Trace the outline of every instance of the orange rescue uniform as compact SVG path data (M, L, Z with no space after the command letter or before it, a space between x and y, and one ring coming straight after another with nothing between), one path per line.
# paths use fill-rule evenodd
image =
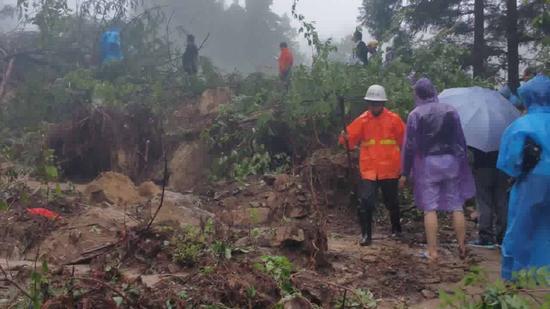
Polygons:
M279 69L279 73L282 74L286 74L293 64L293 56L289 48L282 48L278 59Z
M361 175L363 179L375 181L375 180L398 179L401 174L401 166L400 162L401 158L401 146L404 140L405 124L399 116L385 108L377 118L368 111L364 113L352 122L347 128L350 150L360 144L360 167ZM340 144L345 145L345 141L342 135L340 138Z

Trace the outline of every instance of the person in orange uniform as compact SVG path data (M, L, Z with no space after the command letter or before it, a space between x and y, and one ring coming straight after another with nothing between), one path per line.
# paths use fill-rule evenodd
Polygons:
M358 213L362 233L360 242L360 246L369 246L372 242L372 225L374 209L377 203L377 194L379 187L383 195L384 202L389 212L392 226L392 236L398 236L401 232L399 201L398 196L401 172L401 146L404 140L405 124L399 116L384 107L387 100L385 89L379 85L373 85L368 90L364 99L368 107L367 111L361 115L350 124L340 138L340 143L347 146L350 150L360 146L360 156L359 163L362 180L360 194L361 201Z
M281 44L280 42L280 54L278 59L279 69L279 74L281 81L283 81L287 86L289 81L294 59L293 60L293 55L288 46L286 42L282 42Z

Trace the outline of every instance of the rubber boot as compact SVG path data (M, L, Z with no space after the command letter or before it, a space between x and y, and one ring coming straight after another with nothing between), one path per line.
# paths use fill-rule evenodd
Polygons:
M360 245L363 246L370 246L372 243L372 211L366 210L364 209L360 211L359 215L361 230L361 236Z
M398 208L397 210L395 210L390 212L390 217L392 228L392 236L398 237L401 235L402 231L401 225L400 222L400 212Z

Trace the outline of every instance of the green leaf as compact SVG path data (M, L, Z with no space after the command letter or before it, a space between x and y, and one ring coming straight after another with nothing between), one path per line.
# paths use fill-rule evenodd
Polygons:
M189 297L186 291L181 291L178 295L179 298L183 300L187 300Z
M62 190L60 184L56 184L55 190L55 194L57 195L61 195L62 194Z
M33 271L31 275L31 280L35 283L41 283L42 281L42 276L39 272Z
M174 308L170 300L167 300L166 303L166 309L172 309Z
M113 300L118 308L119 307L123 304L123 298L119 296L115 296L114 298L113 296Z
M49 180L54 180L58 178L58 171L56 167L51 165L46 165L48 166L45 166L46 175Z
M43 274L47 274L49 271L49 269L47 261L43 261L42 264L42 272Z
M228 261L229 260L232 258L232 252L231 248L225 248L225 257Z
M9 207L8 203L4 200L0 200L0 211L6 211L10 208Z

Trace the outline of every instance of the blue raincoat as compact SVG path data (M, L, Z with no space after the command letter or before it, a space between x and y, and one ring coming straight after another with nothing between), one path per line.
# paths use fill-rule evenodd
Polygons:
M105 63L113 61L121 61L123 58L120 35L120 29L114 27L103 33L101 40L101 49L102 63Z
M517 178L510 197L507 229L503 243L502 254L502 278L509 280L513 279L513 273L524 269L537 268L546 266L550 267L550 80L547 76L539 75L518 89L519 96L528 110L526 115L512 123L503 134L497 167L512 177ZM524 146L527 138L531 139L542 149L539 163L532 170L526 173L522 169Z

